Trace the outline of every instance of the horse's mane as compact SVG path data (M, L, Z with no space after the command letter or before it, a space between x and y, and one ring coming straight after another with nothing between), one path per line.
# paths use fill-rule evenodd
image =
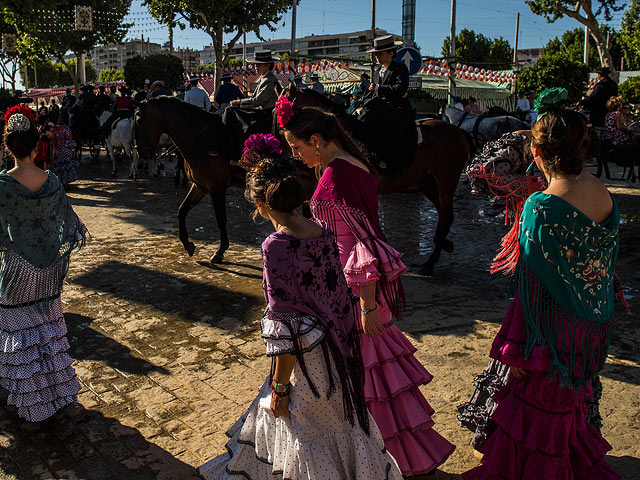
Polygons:
M183 101L175 97L165 96L159 96L157 97L146 100L147 105L165 105L170 106L176 109L180 109L187 112L186 113L191 117L195 116L200 119L206 121L214 121L221 122L221 116L206 111L199 107Z

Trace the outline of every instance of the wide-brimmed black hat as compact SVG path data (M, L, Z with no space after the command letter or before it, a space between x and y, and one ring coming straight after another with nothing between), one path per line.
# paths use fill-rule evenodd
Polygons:
M403 42L395 42L393 35L385 35L375 38L373 42L373 47L365 52L368 53L372 53L391 50L397 49Z
M602 68L598 69L597 73L603 75L610 75L611 73L611 71L609 67L600 67Z
M319 79L319 74L314 72L314 73L311 74L310 78L313 79Z
M298 73L294 75L293 81L296 83L298 83L303 82L303 78L302 74Z
M277 57L272 57L272 50L254 50L254 56L247 59L247 62L256 64L259 63L269 64L279 60Z
M227 73L228 74L223 74L221 78L222 81L231 80L232 80L232 75Z

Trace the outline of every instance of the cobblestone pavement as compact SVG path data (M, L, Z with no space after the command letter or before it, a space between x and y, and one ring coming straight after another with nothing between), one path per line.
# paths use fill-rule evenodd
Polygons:
M270 369L259 334L259 320L264 304L261 288L260 242L269 232L269 225L251 223L249 207L238 190L230 189L228 214L231 246L222 265L211 269L207 260L215 250L217 235L210 202L205 200L192 211L188 219L189 232L199 249L190 259L177 239L177 208L186 190L174 188L171 178L145 179L136 182L107 178L109 166L104 158L101 163L87 161L82 168L84 178L70 195L77 211L93 235L90 244L74 256L63 296L74 365L83 386L79 398L87 413L80 420L61 416L36 425L19 421L15 411L0 407L0 479L196 479L194 468L224 450L225 431L247 407ZM471 435L457 426L455 407L471 395L473 377L486 365L488 349L508 305L504 298L508 278L491 278L485 270L505 227L498 207L469 195L469 187L463 183L458 192L455 223L450 238L457 244L454 253L442 257L434 277L426 278L410 272L405 278L409 311L399 324L418 348L417 357L436 378L422 390L435 410L436 429L459 447L435 478L459 478L457 474L477 463L468 444ZM637 316L629 317L619 308L617 332L603 377L603 435L614 446L607 459L626 479L640 479L640 354ZM392 245L406 253L405 261L415 272L429 250L435 222L432 206L416 195L396 195L382 200L381 216ZM613 181L624 218L619 272L627 288L632 310L638 310L638 240L640 236L640 188Z

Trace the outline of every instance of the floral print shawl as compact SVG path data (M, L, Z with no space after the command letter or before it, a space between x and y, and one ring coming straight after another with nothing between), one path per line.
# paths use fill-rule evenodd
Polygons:
M614 324L614 275L618 249L619 214L615 200L612 214L605 222L597 224L562 198L536 191L525 203L521 217L519 238L520 260L518 267L519 292L527 324L527 344L525 354L529 355L537 343L552 350L552 375L558 376L562 384L580 388L604 366ZM582 354L580 373L575 369L577 354Z

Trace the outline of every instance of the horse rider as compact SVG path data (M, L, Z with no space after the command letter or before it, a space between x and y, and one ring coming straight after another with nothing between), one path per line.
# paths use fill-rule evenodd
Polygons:
M304 83L302 74L298 73L296 73L293 79L294 85L297 90L299 90L307 88L307 85Z
M587 108L591 111L590 118L591 124L595 127L603 127L605 118L607 111L606 105L609 98L617 96L618 92L618 86L616 82L609 77L611 70L607 67L603 67L598 70L598 76L599 80L592 91L590 95L582 99L578 104Z
M368 92L374 96L364 104L359 118L364 123L367 134L367 146L378 155L378 160L386 163L386 175L390 176L408 166L413 160L417 139L417 132L414 123L415 114L407 96L409 81L409 71L405 64L394 60L395 53L401 44L395 41L393 35L384 35L374 39L373 46L367 53L373 53L380 66L374 73Z
M150 80L149 79L145 79L143 86L138 91L134 97L133 99L135 103L140 103L146 100L149 93L150 84Z
M167 88L163 80L155 80L151 86L151 92L148 96L148 98L155 98L161 96L172 96L171 90Z
M77 100L76 96L72 93L72 89L70 88L66 88L65 92L66 92L65 96L63 97L61 105L62 107L67 109L68 110L72 107L73 107Z
M130 94L130 90L125 86L120 87L120 96L116 97L113 106L113 111L110 117L105 121L101 127L105 137L109 135L116 120L123 118L127 118L132 116L134 111L134 102Z
M96 95L93 93L94 87L92 84L84 84L81 88L81 93L78 98L78 102L79 102L83 110L88 110L90 109L95 111L96 101Z
M234 150L232 154L235 158L239 159L242 146L245 138L251 134L269 132L272 126L272 111L275 106L281 86L273 72L274 64L277 58L273 57L271 50L255 50L254 57L248 58L248 62L254 64L256 69L260 76L257 84L252 94L247 98L232 100L222 115L222 120L229 130L230 140Z
M198 86L199 82L199 77L194 75L195 76L190 77L189 80L191 87L185 94L184 99L185 102L199 107L203 109L208 112L211 110L211 102L209 96L206 91Z
M215 96L215 102L218 106L218 110L214 113L221 114L233 100L244 98L238 86L232 82L232 76L229 74L224 74L221 79L222 83L218 89L218 91Z
M323 84L319 81L319 77L318 73L314 72L311 76L312 83L310 87L309 88L321 94L325 94L325 88Z

